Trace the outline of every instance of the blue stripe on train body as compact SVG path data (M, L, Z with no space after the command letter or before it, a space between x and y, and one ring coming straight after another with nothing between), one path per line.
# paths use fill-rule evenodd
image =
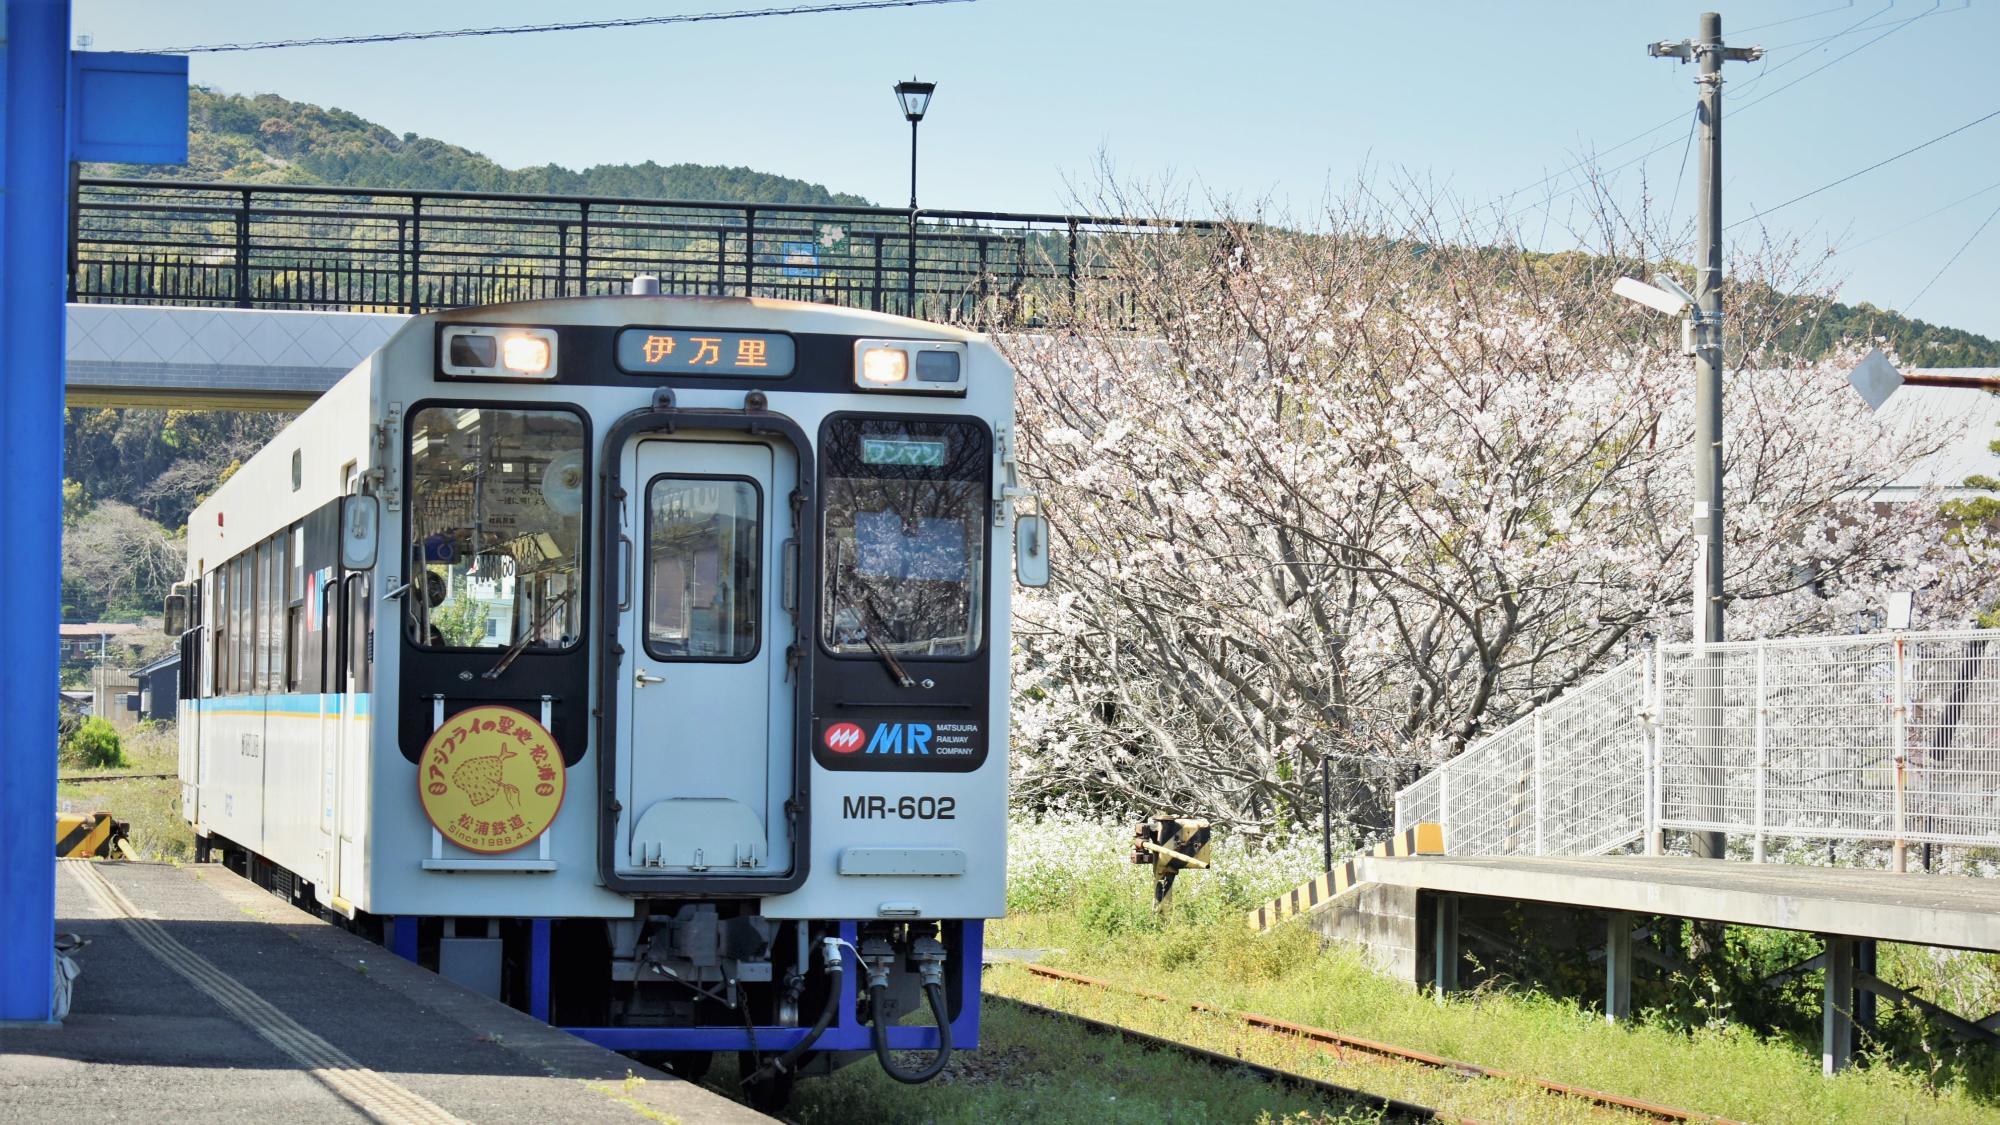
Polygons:
M876 727L863 753L869 754L930 754L931 725L922 723L880 723Z

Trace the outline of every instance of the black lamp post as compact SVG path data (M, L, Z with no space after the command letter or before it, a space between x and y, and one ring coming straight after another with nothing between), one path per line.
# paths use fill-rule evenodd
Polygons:
M897 98L912 131L907 271L906 276L906 315L916 316L917 225L918 215L917 192L917 130L935 90L935 83L918 81L914 79L897 83L894 88Z

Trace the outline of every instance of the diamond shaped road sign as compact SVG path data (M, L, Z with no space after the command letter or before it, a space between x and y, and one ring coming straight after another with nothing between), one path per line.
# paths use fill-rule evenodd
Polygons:
M1905 382L1904 378L1878 347L1871 350L1849 374L1848 378L1851 386L1867 403L1872 411L1879 410L1887 399Z

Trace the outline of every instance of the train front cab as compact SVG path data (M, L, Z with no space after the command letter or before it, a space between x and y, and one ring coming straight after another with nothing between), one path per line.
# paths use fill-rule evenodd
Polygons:
M569 766L566 801L595 806L597 884L633 902L631 918L523 920L505 948L525 955L525 1007L610 1048L698 1061L719 1050L743 1052L771 1086L872 1050L905 1081L929 1076L896 1067L887 1051L976 1046L982 920L1003 912L1010 497L1011 371L985 342L910 322L833 313L844 333L789 333L801 358L837 359L794 387L654 385L644 407L545 412L512 405L411 408L407 539L412 568L439 575L408 584L401 611L404 749L484 694L533 702L493 646L468 656L432 623L483 564L467 526L438 496L531 463L530 483L553 510L584 489L549 483L594 463L593 504L507 547L513 621L535 639L520 655ZM863 358L885 350L954 357L961 393L870 394ZM392 926L400 951L432 957L449 919ZM589 577L538 578L537 557L596 557ZM1045 559L1047 526L1025 521L1029 549ZM587 726L576 701L586 658L592 671ZM524 871L536 863L532 847L493 862ZM877 333L894 324L912 338L865 339L855 320ZM630 319L617 332L596 354L625 350ZM491 485L481 519L506 509ZM480 860L443 861L469 874Z

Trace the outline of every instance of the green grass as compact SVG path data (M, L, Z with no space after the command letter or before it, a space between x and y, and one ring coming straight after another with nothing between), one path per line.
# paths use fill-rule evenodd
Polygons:
M981 1049L958 1056L943 1076L924 1086L904 1086L887 1077L871 1056L863 1058L830 1077L802 1080L787 1115L808 1125L867 1122L885 1125L996 1125L1021 1121L1046 1125L1196 1125L1269 1121L1300 1125L1376 1122L1381 1115L1365 1107L1335 1105L1313 1093L1287 1091L1246 1072L1222 1071L1173 1053L1153 1051L1008 1005L990 1004L982 1011ZM733 1069L719 1061L714 1078L723 1083L733 1081Z
M1880 1057L1831 1079L1821 1076L1817 1053L1784 1036L1765 1037L1720 1020L1690 1029L1657 1015L1614 1028L1578 1003L1495 988L1453 997L1442 1003L1370 971L1355 954L1339 947L1323 949L1308 929L1295 923L1263 936L1246 932L1241 917L1212 909L1161 928L1139 911L1109 910L1106 903L1124 898L1115 889L1093 888L1075 910L1015 915L989 929L989 946L1051 949L1047 963L1149 990L1278 1017L1524 1074L1712 1114L1760 1122L2000 1122L1992 1054L1933 1067L1923 1058L1895 1061ZM1472 1092L1491 1083L1418 1082L1380 1068L1382 1085L1337 1076L1332 1079L1491 1120L1560 1120L1561 1100L1523 1088L1506 1100ZM1190 1017L1155 1002L1107 999L1080 1000L1100 1016L1161 1033L1190 1025ZM994 976L989 987L1028 995L1026 973ZM1236 1035L1245 1044L1262 1034L1245 1031Z
M107 811L130 826L130 839L135 850L146 859L185 861L193 854L192 828L182 819L180 782L176 777L161 778L138 778L84 782L61 782L58 786L58 806L73 811ZM173 773L178 767L178 750L173 727L167 726L137 733L125 739L126 766L96 770L63 770L65 775L144 773Z

